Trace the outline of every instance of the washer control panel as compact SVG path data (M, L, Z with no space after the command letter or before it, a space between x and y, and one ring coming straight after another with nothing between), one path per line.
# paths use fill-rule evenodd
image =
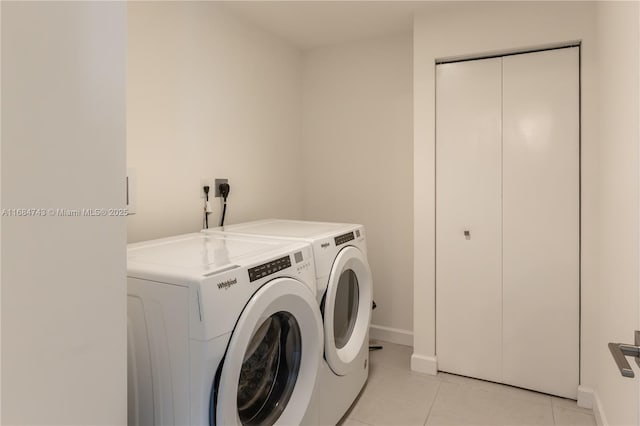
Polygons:
M271 261L248 269L249 278L250 282L260 279L280 271L288 268L292 266L291 260L289 255L282 257Z
M338 246L342 244L344 244L355 239L353 231L345 234L343 234L335 237L335 245Z

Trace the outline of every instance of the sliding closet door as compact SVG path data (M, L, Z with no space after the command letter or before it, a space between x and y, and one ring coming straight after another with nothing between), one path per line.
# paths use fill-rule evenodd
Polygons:
M571 398L576 398L578 382L579 348L579 64L578 47L503 57L503 381L509 384Z
M437 83L436 140L436 277L437 287L436 296L437 352L439 370L496 381L501 380L502 318L501 254L501 58L438 65L436 72Z

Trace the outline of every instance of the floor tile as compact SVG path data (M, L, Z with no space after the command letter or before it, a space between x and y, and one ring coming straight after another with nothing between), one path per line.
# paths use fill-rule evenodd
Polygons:
M515 387L441 372L434 376L420 374L410 370L411 347L384 342L371 342L381 344L384 349L370 352L370 377L360 396L342 421L339 426L369 426L386 425L403 426L414 425L471 426L476 425L489 426L595 426L593 411L578 407L575 401L556 397Z
M546 426L554 426L554 418L553 409L549 401L544 403L536 402L520 398L514 399L508 395L505 399L499 400L501 419L501 424L507 426L531 426L535 425Z
M370 356L371 363L381 366L392 368L398 368L406 371L410 371L411 356L413 352L413 348L408 346L401 345L379 341L371 341L372 345L382 345L384 349L371 351Z
M437 378L438 377L444 382L462 385L467 387L480 388L488 390L495 390L499 389L503 385L487 381L472 378L448 373L442 372L438 372Z
M559 426L595 426L596 424L595 418L593 414L579 411L568 408L561 407L555 406L554 409L555 424Z
M371 426L364 423L351 418L346 418L348 419L344 420L340 423L339 422L339 426Z
M472 386L468 381L458 381L454 383L443 380L427 421L427 425L546 425L550 426L554 424L551 402L549 398L538 399L537 397L529 398L521 394L520 389L514 390L508 387L496 384L484 385L474 382Z
M440 384L439 380L412 374L406 371L390 368L380 368L372 362L369 380L363 392L350 413L350 418L372 425L423 425Z
M497 414L493 402L493 395L489 390L478 387L468 387L460 384L447 382L443 381L440 386L435 400L431 408L426 424L429 425L496 425L498 420Z
M577 405L577 401L570 399L556 397L552 397L553 406L556 407L568 409L581 412L587 414L593 414L593 410L580 407Z
M441 372L437 376L442 380L449 383L454 383L473 388L480 388L501 394L504 394L506 398L521 399L538 403L542 403L551 405L551 397L548 395L515 387L487 381Z
M495 392L506 399L510 399L544 405L552 409L552 401L550 395L511 386L495 384L498 386Z

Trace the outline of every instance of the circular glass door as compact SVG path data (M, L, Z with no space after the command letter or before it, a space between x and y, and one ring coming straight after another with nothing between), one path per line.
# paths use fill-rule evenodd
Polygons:
M281 311L274 314L265 320L252 337L241 368L237 394L238 414L242 425L271 425L275 423L288 403L294 388L300 367L301 343L300 329L298 323L290 313Z
M341 250L335 260L330 274L325 297L324 309L325 357L331 369L338 375L345 375L355 368L354 361L364 345L368 345L367 338L371 314L372 292L371 275L367 260L359 249L349 246Z
M255 293L241 315L231 336L220 375L212 394L212 425L277 425L300 424L309 419L307 411L310 404L319 371L322 354L322 321L316 300L309 288L300 282L289 278L278 278L266 284Z
M345 347L349 340L353 331L357 317L359 298L359 289L357 275L352 269L347 269L340 274L337 285L334 309L334 331L335 345L338 350Z

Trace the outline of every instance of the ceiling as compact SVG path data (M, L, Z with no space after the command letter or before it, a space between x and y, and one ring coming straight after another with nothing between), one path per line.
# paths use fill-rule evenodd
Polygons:
M326 1L229 1L221 2L229 10L237 16L275 35L301 49L308 49L321 46L403 32L411 32L413 25L413 13L419 10L433 11L444 7L445 2L429 1Z

